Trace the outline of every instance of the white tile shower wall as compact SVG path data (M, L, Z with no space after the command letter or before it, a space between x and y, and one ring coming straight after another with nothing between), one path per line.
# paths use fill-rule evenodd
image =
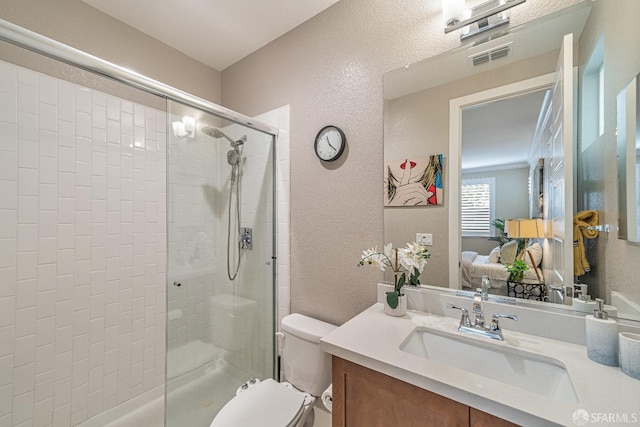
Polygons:
M280 129L276 147L276 199L277 207L276 211L277 221L276 227L277 245L276 251L277 261L277 284L276 289L277 295L276 322L276 329L280 330L281 319L290 313L290 138L289 134L290 126L290 106L286 105L255 117L255 118ZM277 344L280 355L282 350L282 342L280 340Z
M254 118L278 128L279 132L276 148L276 199L277 207L276 211L277 221L276 227L277 243L277 330L283 317L290 313L290 189L290 139L289 135L290 123L290 106L286 105L257 116Z
M218 203L214 163L215 145L201 133L197 133L195 141L169 136L169 179L168 186L169 254L168 265L169 282L179 282L181 286L168 286L168 307L170 315L168 325L168 347L170 351L183 346L190 341L212 342L208 336L209 320L209 298L214 285L213 276L217 268L215 261L219 251L214 242L214 211ZM176 367L169 365L169 372L173 372Z
M77 424L164 383L165 345L165 192L166 126L165 113L0 61L0 271L0 425L68 426Z
M258 132L249 131L247 144L243 154L243 163L241 181L241 226L253 228L253 250L241 250L241 271L234 285L233 293L247 299L247 306L241 304L236 308L246 320L246 327L237 324L235 328L237 344L241 351L231 352L230 362L253 376L263 377L271 375L272 365L272 351L273 333L270 320L273 316L273 269L271 256L273 255L273 205L272 201L273 183L272 137ZM232 136L248 132L234 124L229 130ZM224 237L226 247L226 235Z
M224 357L226 361L254 376L270 376L272 367L271 353L273 338L270 322L258 320L271 318L274 308L270 282L273 265L268 265L272 252L273 204L264 201L272 194L273 182L271 177L272 161L270 154L271 137L235 124L223 127L224 132L236 140L247 133L248 140L243 152L244 160L242 183L242 226L254 228L254 250L242 252L242 266L252 265L250 269L241 268L239 278L233 282L228 281L226 265L228 206L231 167L226 163L226 153L230 148L225 139L215 140L198 132L194 141L170 137L169 176L169 282L176 280L184 284L179 287L169 286L168 297L170 316L168 331L170 355L191 341L213 342L216 346L231 349ZM288 144L288 107L260 115L257 119L281 127ZM288 271L284 275L278 253L278 280L285 280L288 289ZM168 369L170 373L183 371L176 360L170 359ZM281 149L282 141L278 141L277 154L288 157L288 147ZM288 203L286 212L279 215L278 222L288 221ZM229 316L239 319L231 326L227 325ZM285 245L288 249L288 225ZM281 258L288 263L288 255ZM213 305L210 299L217 296ZM231 294L240 297L233 300ZM282 285L277 289L282 293ZM288 308L288 295L285 303Z

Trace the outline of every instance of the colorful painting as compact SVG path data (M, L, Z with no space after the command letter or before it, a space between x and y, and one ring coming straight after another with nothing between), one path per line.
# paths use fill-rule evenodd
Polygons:
M385 162L385 177L384 181L385 189L385 197L384 206L416 206L443 205L443 154L425 157L407 158Z

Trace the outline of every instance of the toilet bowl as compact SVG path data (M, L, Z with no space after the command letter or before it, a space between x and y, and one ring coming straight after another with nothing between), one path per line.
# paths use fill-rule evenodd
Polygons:
M281 328L284 336L282 360L287 382L280 383L270 378L262 381L252 380L242 385L238 390L235 397L224 406L212 422L210 427L240 427L249 426L272 427L312 427L315 416L313 408L318 397L331 384L331 357L319 348L320 338L335 329L336 326L299 314L292 314L283 318Z
M288 383L279 383L271 379L257 381L255 385L249 387L243 391L239 391L235 397L223 407L209 427L259 426L264 427L284 427L313 426L313 418L311 415L316 399L309 394L297 390Z

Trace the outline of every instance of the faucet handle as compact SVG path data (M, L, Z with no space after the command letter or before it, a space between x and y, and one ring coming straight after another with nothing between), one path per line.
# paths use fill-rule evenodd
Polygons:
M461 311L461 312L460 326L466 326L470 327L471 325L469 317L469 313L467 309L463 307L457 306L450 303L448 303L446 308L462 310Z
M468 310L466 308L449 303L447 303L447 308L452 309L456 309L461 310L463 314L468 314Z
M496 320L500 318L507 318L516 321L518 320L518 316L513 314L494 314L491 318Z
M492 320L490 326L490 331L495 332L499 332L501 336L501 329L499 323L499 319L502 318L507 318L516 321L518 320L518 316L513 314L496 314L492 315Z

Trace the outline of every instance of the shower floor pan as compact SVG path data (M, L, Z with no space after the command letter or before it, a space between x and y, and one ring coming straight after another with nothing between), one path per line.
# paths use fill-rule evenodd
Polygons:
M169 349L167 355L167 381L170 381L206 365L210 363L218 363L223 362L225 351L218 348L213 344L203 342L198 340L194 340L175 348Z
M251 378L249 374L240 370L220 359L206 364L185 374L175 378L167 383L166 415L166 427L208 427L216 415L229 400L234 397L239 386Z

